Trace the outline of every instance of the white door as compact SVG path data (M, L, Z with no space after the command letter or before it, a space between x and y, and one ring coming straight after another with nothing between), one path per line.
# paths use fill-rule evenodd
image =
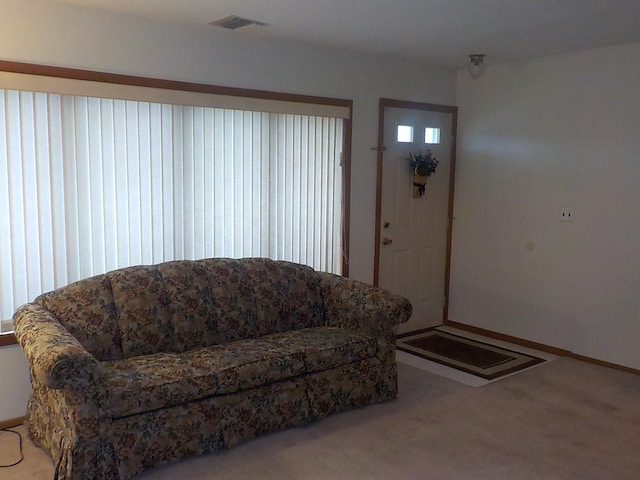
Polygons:
M407 297L413 305L414 311L408 323L401 325L400 332L414 331L442 324L446 305L445 278L448 273L447 262L449 243L449 210L450 180L452 174L453 112L383 106L384 112L384 121L382 157L382 178L380 195L379 242L378 249L378 286ZM416 198L413 191L413 173L408 159L411 154L425 153L428 149L439 162L435 173L428 177L423 196Z

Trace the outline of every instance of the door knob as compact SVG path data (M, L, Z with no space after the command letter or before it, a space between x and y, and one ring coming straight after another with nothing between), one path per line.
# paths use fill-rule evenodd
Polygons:
M384 246L392 244L393 240L389 238L385 237L382 242Z

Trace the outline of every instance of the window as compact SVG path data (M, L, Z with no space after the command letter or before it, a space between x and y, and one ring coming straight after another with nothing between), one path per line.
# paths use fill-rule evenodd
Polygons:
M424 142L428 144L439 144L440 142L440 128L436 127L426 127L425 130L425 138Z
M413 137L414 131L413 126L409 125L397 125L397 143L413 143Z
M344 115L311 108L312 113L292 113L139 100L55 93L6 88L0 90L0 204L8 206L0 211L0 319L5 319L3 329L17 306L66 283L128 265L157 263L174 259L193 259L217 256L237 257L262 256L307 264L319 270L341 273L343 261L343 175L341 163L344 140ZM280 102L274 110L291 110Z
M414 143L414 126L410 125L398 125L397 130L396 139L398 143ZM424 130L424 143L429 144L440 144L440 128L436 127L426 127Z

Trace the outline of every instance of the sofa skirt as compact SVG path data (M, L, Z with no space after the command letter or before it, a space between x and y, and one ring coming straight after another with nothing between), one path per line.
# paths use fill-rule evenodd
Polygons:
M326 371L306 375L237 393L217 396L172 407L113 420L111 428L111 437L116 455L120 480L127 479L140 472L180 459L227 449L266 433L304 425L337 412L395 398L395 387L388 385L389 375L380 375L384 369L378 359L374 357Z
M56 423L64 416L49 412L32 396L28 409L27 426L32 441L47 450L55 464L55 478L61 480L126 480L139 473L177 460L227 449L266 433L305 425L337 412L394 399L397 392L397 372L394 364L383 365L376 356L328 370L304 375L237 393L215 396L166 408L110 420L106 419L91 429L92 435L81 435ZM55 395L62 395L61 391L47 390Z

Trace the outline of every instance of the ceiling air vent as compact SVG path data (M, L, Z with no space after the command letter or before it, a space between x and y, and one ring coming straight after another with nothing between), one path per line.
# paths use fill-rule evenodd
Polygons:
M210 25L217 26L232 30L235 30L252 26L267 26L267 24L262 22L257 21L240 17L233 15L231 15L226 17L210 22Z

